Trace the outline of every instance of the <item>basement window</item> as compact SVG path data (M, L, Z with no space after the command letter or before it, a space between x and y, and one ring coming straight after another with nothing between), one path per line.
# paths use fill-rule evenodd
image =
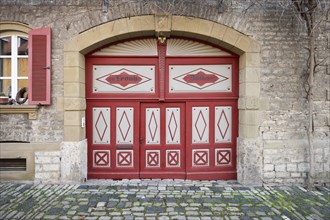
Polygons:
M0 171L26 171L26 158L1 158L0 161Z

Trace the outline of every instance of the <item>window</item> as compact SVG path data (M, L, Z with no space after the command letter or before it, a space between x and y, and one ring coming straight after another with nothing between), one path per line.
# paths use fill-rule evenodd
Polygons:
M0 35L0 93L4 93L5 95L9 95L9 97L15 98L18 91L24 87L28 86L28 36L21 33L15 34L17 33L8 34L4 33Z
M51 29L48 27L44 27L32 30L27 25L16 22L0 22L0 92L10 96L12 98L16 98L17 93L24 87L28 87L28 104L35 105L51 105Z

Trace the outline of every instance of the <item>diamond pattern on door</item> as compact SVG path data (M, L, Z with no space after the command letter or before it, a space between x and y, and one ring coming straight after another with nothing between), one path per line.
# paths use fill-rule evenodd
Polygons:
M93 143L96 144L109 144L110 142L110 108L93 108Z
M192 150L193 164L191 165L196 166L209 166L209 149L194 149Z
M183 93L181 92L191 93L216 92L232 92L232 65L169 65L169 75L171 76L169 80L169 93Z
M116 150L116 166L119 167L133 167L133 150Z
M192 110L192 142L195 143L208 143L209 141L209 107L193 107Z
M155 66L153 65L141 66L143 65L130 65L126 66L108 65L93 65L93 93L118 93L127 93L132 93L136 92L143 93L155 93Z
M231 135L232 137L231 130L231 120L232 110L230 106L225 106L219 107L221 106L216 106L215 109L215 142L218 143L227 142L231 142Z
M93 167L110 167L110 150L93 150Z
M226 148L222 149L215 149L215 165L218 166L227 165L231 165L231 149L229 148Z
M166 143L169 144L180 144L180 108L166 108Z
M166 167L180 167L180 150L166 150Z
M116 143L119 144L129 144L133 143L134 127L134 123L133 125L134 119L134 109L132 108L123 108L119 107L117 108L116 123L117 127L116 138Z
M146 150L146 167L152 168L153 167L160 167L160 150Z
M146 144L160 144L160 109L158 108L147 108L146 111Z

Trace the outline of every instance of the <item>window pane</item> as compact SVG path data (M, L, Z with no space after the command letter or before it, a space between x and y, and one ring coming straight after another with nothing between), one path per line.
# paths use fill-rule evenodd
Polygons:
M28 75L28 59L26 58L19 58L18 61L18 76L20 77L24 77L22 76L27 77Z
M11 59L9 58L0 58L0 77L11 77Z
M17 41L18 43L17 48L18 46L18 55L28 55L28 39L25 37L18 37Z
M2 37L4 38L0 38L0 55L11 55L11 37Z
M9 91L10 93L11 84L11 80L5 79L6 80L0 79L0 93L4 93L7 97L8 93Z
M21 79L19 80L18 81L18 91L24 87L28 87L28 80L26 79Z

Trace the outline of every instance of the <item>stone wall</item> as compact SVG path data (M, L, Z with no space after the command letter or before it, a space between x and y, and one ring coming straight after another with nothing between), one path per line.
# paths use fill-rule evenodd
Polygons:
M305 49L306 41L303 25L288 11L284 11L275 5L274 1L268 1L264 7L257 5L249 7L250 1L240 0L225 1L224 7L219 7L217 0L200 1L176 1L174 6L171 1L148 1L142 0L128 1L116 0L110 1L109 11L104 14L101 10L101 0L83 1L70 1L58 0L48 1L38 0L22 2L23 1L1 0L0 5L0 21L13 21L26 23L32 28L38 28L44 26L51 26L53 35L52 50L52 97L53 105L39 108L37 120L29 120L25 115L16 115L0 114L1 129L0 134L1 140L18 140L36 142L60 142L64 140L64 98L63 48L65 42L83 32L101 24L121 18L152 14L164 14L170 10L176 15L196 17L216 22L231 27L257 41L261 46L260 72L252 72L260 82L260 100L263 100L257 115L253 115L251 119L259 124L258 129L259 137L243 143L251 145L246 150L254 151L254 142L263 154L256 154L262 162L262 167L257 167L244 175L253 175L258 172L262 173L262 181L266 184L304 184L309 167L308 160L308 149L306 131L307 124L306 93L304 88L307 53ZM316 75L315 110L316 165L319 180L322 182L330 180L329 130L330 100L329 90L330 76L329 59L325 59L323 63L317 69ZM329 52L329 34L321 33L317 40L319 53L318 57L321 61ZM253 164L252 158L239 156L244 162ZM240 96L244 96L244 91L240 90ZM237 151L243 155L244 151Z

